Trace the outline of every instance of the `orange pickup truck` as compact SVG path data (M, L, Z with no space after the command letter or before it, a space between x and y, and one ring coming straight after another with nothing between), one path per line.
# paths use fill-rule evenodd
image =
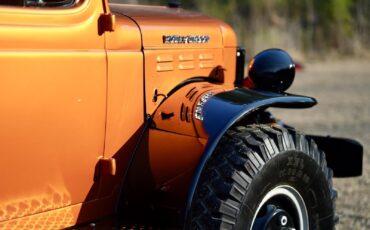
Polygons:
M145 6L108 3L108 0L6 0L0 3L0 229L57 229L84 225L97 228L100 220L110 217L121 226L150 226L154 228L213 229L333 229L336 219L334 207L336 192L332 186L332 176L344 177L359 176L362 172L362 145L349 139L305 135L276 119L266 110L270 107L293 108L308 108L317 104L314 98L285 93L294 80L295 64L287 53L279 49L270 49L257 54L250 63L248 76L244 77L244 50L238 47L234 31L225 23L197 12L187 11L173 3L168 6Z

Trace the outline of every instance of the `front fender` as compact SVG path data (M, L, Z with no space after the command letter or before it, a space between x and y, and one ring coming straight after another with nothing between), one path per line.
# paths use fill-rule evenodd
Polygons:
M314 98L288 94L282 94L270 92L266 92L251 90L244 88L235 88L234 90L218 93L212 96L206 101L201 109L202 113L200 117L201 122L198 121L198 129L204 129L204 131L208 136L208 140L203 154L193 175L193 178L189 189L186 206L185 215L185 220L187 220L187 216L191 208L191 205L196 188L202 171L215 149L218 143L226 131L239 120L252 113L257 110L264 109L268 107L293 108L309 108L313 106L317 103Z
M202 125L210 139L216 139L221 137L227 129L228 129L236 122L247 115L255 111L269 107L292 108L309 108L315 105L317 102L314 98L303 96L260 91L252 90L244 88L236 88L233 90L220 93L213 96L204 104L203 111L203 118Z

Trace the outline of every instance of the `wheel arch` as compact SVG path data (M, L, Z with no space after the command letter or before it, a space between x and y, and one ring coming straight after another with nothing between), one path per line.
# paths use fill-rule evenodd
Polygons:
M203 154L194 172L192 180L189 189L184 212L185 230L189 227L188 218L196 188L203 170L225 132L242 119L248 116L255 114L260 111L269 107L288 108L297 108L295 109L309 108L317 104L317 102L314 98L310 97L288 94L281 94L270 92L251 90L244 88L235 88L237 89L216 94L209 98L202 109L203 113L202 127L208 135L208 140ZM219 111L221 107L222 112Z

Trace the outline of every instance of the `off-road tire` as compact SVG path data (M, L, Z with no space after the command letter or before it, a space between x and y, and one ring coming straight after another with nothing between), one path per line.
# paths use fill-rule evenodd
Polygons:
M283 128L279 126L258 125L236 127L228 131L221 140L213 155L207 163L197 186L193 201L189 220L191 229L250 229L259 205L266 193L279 186L286 185L295 189L303 199L307 210L307 217L310 229L333 229L335 222L335 201L337 194L332 185L332 170L327 165L324 152L318 149L314 141L309 139L301 133L294 130Z

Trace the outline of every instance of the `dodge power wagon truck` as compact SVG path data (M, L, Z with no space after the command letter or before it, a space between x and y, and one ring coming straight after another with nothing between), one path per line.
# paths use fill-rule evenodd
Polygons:
M222 21L194 12L183 10L175 4L167 6L141 6L109 3L105 0L0 0L0 229L55 229L84 226L99 228L99 222L110 216L119 225L132 228L233 229L333 229L336 221L335 208L336 193L332 185L332 176L347 177L362 175L362 145L349 139L306 135L276 119L266 110L271 107L290 108L308 108L317 104L314 98L285 93L294 80L295 64L287 53L279 49L270 49L257 54L249 64L248 76L244 77L244 50L238 47L234 31Z

